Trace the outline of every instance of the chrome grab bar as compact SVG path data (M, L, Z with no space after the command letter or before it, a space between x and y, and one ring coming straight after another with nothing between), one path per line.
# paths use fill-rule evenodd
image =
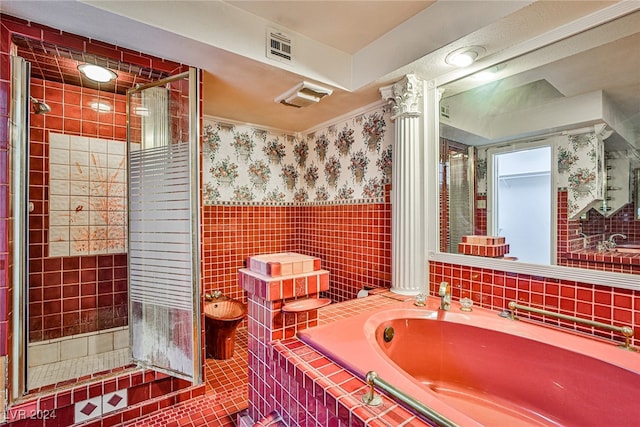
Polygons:
M369 371L366 375L366 381L369 386L368 392L362 397L362 401L366 404L372 406L378 406L382 404L382 400L379 396L375 394L374 385L379 387L380 389L411 408L428 420L436 423L436 425L443 427L458 427L458 425L452 421L408 395L399 390L387 382L378 377L376 371Z
M545 316L552 317L601 329L616 332L622 334L625 338L625 344L618 347L632 351L637 351L637 349L631 345L631 340L634 335L634 329L628 326L621 327L599 322L545 310L519 304L512 300L507 306L511 309L510 316L511 320L517 320L515 313L516 310L520 310L542 315Z

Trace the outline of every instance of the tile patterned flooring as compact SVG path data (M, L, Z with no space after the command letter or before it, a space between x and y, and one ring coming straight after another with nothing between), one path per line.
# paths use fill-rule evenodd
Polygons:
M204 370L204 374L206 389L205 395L179 404L136 420L125 425L129 427L154 426L161 427L202 426L236 427L239 415L243 414L248 407L248 336L246 328L239 328L237 332L234 354L232 358L225 360L206 359ZM382 305L390 304L406 298L388 293L372 292L371 296L365 301L347 301L337 305L332 304L319 310L318 323L323 324L360 313ZM125 362L119 362L119 366L125 365L128 361L128 354Z
M188 401L128 424L127 427L136 427L149 426L156 427L165 426L169 427L188 426L237 427L238 415L243 413L248 407L248 345L247 328L237 329L236 343L233 357L226 360L206 359L205 371L206 391L205 396ZM349 317L385 305L395 303L408 297L392 294L385 290L371 292L371 296L365 300L357 300L345 301L338 305L332 304L323 308L318 311L318 324L325 324L339 319Z
M239 328L236 333L236 341L233 358L224 360L206 359L204 374L206 385L206 392L204 396L190 400L181 404L168 408L126 425L128 427L139 427L143 426L160 427L196 426L227 427L232 427L236 426L238 415L248 408L248 336L246 328Z
M108 352L46 364L28 368L28 389L33 390L38 389L44 386L59 383L64 381L83 377L98 372L106 371L128 365L131 361L131 357L128 348Z

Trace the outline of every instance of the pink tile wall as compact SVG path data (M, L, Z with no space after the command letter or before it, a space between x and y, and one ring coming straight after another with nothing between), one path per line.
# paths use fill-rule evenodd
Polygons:
M244 267L247 257L260 254L284 252L297 252L298 240L295 228L295 208L279 206L219 206L203 206L202 242L203 252L203 281L204 293L219 289L227 296L237 299L244 299L244 292L238 284L238 270Z

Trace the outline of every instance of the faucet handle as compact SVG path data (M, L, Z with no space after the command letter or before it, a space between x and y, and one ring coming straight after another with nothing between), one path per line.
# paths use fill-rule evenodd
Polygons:
M439 290L438 295L442 297L447 296L445 295L449 294L449 283L445 281L442 281L439 286Z

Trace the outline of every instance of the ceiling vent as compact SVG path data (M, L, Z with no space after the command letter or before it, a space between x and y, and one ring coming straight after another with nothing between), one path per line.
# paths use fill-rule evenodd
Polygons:
M300 83L274 99L274 101L289 106L300 108L318 103L323 97L328 96L332 94L332 90L328 88L309 82L304 81Z
M293 42L292 37L280 31L273 28L267 28L266 55L269 58L284 62L293 62Z

